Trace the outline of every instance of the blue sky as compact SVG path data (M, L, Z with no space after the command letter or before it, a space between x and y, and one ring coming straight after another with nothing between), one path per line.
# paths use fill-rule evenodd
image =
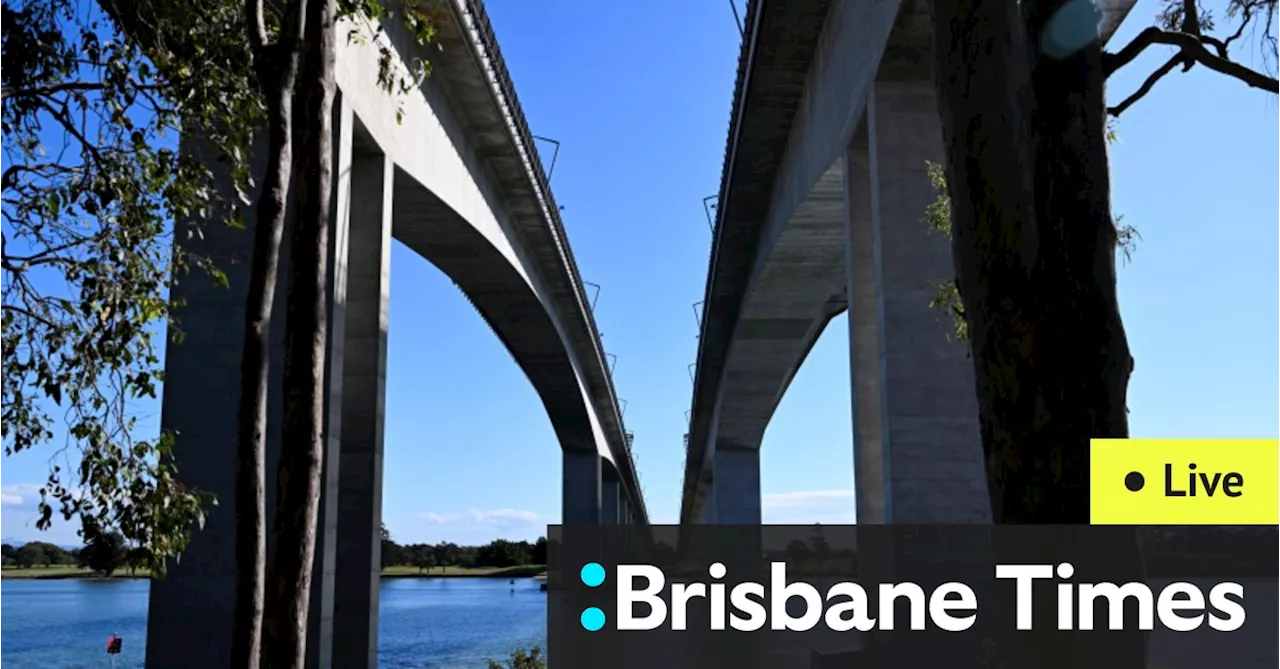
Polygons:
M607 350L618 356L615 378L653 521L678 520L685 423L692 388L687 367L697 355L694 304L703 296L710 239L700 200L718 191L738 50L738 33L728 3L663 0L649 3L489 0L486 4L532 131L563 143L552 182L583 279L602 285L595 316ZM1278 277L1277 112L1277 98L1198 67L1170 75L1122 118L1112 154L1114 209L1143 234L1135 255L1120 271L1121 307L1137 364L1130 388L1132 433L1136 437L1278 437ZM393 250L384 509L384 520L399 541L484 542L496 537L534 538L560 514L560 455L552 427L533 389L502 346L448 278L399 245ZM852 469L846 319L834 319L791 386L766 435L761 458L765 521L770 523L853 522ZM4 537L38 538L31 521L34 485L42 481L46 456L35 453L3 458L2 520ZM1156 49L1111 78L1113 100L1127 96L1166 56ZM1125 40L1147 25L1159 3L1141 0L1115 39ZM59 526L47 538L64 543L74 542L74 527Z

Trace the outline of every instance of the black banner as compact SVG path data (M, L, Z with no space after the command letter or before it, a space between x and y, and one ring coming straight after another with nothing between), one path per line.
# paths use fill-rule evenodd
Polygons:
M1277 584L1280 532L1276 527L974 526L716 526L635 528L619 526L552 526L549 530L548 662L551 668L888 667L1167 669L1219 667L1273 669L1280 665Z

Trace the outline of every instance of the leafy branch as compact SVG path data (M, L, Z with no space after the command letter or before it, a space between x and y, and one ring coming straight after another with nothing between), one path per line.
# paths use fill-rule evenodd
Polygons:
M156 398L164 373L155 336L172 321L168 284L197 268L218 284L226 278L209 260L174 249L174 233L199 234L205 225L236 217L234 206L215 197L211 170L175 147L179 131L201 137L224 156L241 190L250 187L244 156L250 133L236 130L230 119L254 120L259 106L236 66L243 48L219 26L232 15L224 3L201 4L172 22L155 17L157 40L147 44L128 37L111 16L112 3L86 8L70 0L5 0L3 95L3 251L3 431L6 455L43 446L55 439L55 424L65 427L65 444L52 450L35 522L39 529L48 529L56 512L66 521L78 520L84 539L117 529L157 568L185 548L191 529L201 525L210 496L181 485L171 457L174 433L140 439L137 401ZM169 47L194 40L200 44L198 56Z

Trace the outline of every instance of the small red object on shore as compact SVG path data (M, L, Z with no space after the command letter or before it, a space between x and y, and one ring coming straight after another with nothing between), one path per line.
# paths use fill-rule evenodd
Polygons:
M112 634L107 641L106 653L112 655L121 653L123 640L116 634Z

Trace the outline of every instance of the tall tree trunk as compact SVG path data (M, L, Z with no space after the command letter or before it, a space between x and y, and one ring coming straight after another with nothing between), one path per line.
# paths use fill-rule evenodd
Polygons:
M1040 43L1046 22L1056 9L1073 4L1047 0L1017 3L994 0L933 0L936 87L945 138L957 285L963 300L973 361L993 517L996 523L1088 524L1089 520L1089 439L1127 437L1126 390L1132 364L1116 302L1116 233L1111 214L1101 44L1096 40L1048 56ZM1090 666L1088 639L1047 632L1023 649L1038 666ZM1134 543L1116 547L1107 564L1076 565L1079 572L1142 579L1141 553ZM1125 666L1145 665L1145 640L1140 633L1106 647Z
M1128 438L1127 389L1133 363L1119 309L1115 261L1118 238L1113 216L1106 130L1105 76L1099 35L1081 45L1061 43L1049 26L1053 21L1087 21L1096 27L1102 18L1096 7L1050 0L1036 0L1022 5L1032 53L1033 143L1036 209L1041 245L1034 283L1040 302L1036 323L1038 344L1032 351L1028 373L1034 382L1035 410L1007 422L1000 432L1025 434L1021 453L1034 449L1040 457L1020 458L1024 468L1006 477L1000 513L1005 522L1083 524L1090 523L1090 438ZM1118 528L1105 556L1089 553L1076 560L1076 570L1085 578L1105 577L1116 582L1145 582L1146 572L1140 544L1134 531ZM1074 666L1091 667L1105 661L1128 667L1146 667L1147 633L1132 630L1108 638L1105 646L1084 637L1074 637Z
M300 151L297 167L298 211L291 238L293 255L286 326L285 407L284 440L278 474L278 491L272 535L272 547L264 623L264 660L271 669L301 669L305 661L311 578L315 551L323 453L322 442L324 362L327 316L326 312L327 250L331 215L332 153L332 116L335 87L335 0L307 0L305 31L307 50L298 90Z
M298 36L302 28L300 15L286 16L279 44L267 45L261 0L246 0L246 24L259 83L264 91L268 114L268 164L255 214L255 236L244 320L244 340L241 363L241 393L238 409L238 434L235 502L236 524L235 536L236 574L234 615L231 648L231 666L236 669L258 669L261 649L266 545L265 506L265 452L271 321L277 282L279 259L293 162L292 97L298 64Z

